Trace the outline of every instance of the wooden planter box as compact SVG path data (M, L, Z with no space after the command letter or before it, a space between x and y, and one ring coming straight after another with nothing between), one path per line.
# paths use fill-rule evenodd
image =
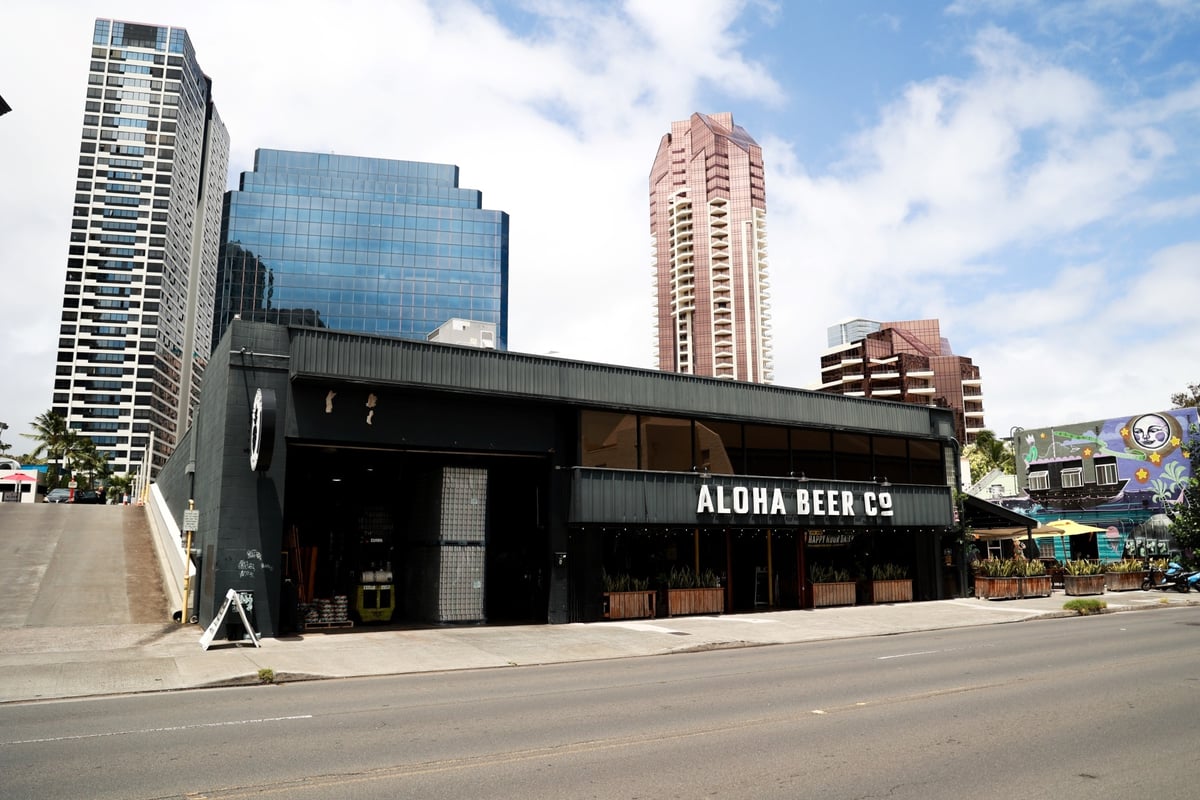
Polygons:
M854 605L856 600L856 581L848 581L844 582L813 583L813 607L824 607L848 605Z
M1016 599L1032 597L1047 597L1052 595L1052 578L1048 575L1027 577L994 577L976 576L975 583L975 596L984 599Z
M903 602L911 602L913 598L913 584L911 579L899 579L877 580L871 581L872 603L877 604Z
M604 619L631 619L652 618L656 617L656 593L653 589L643 591L603 592L603 615Z
M724 612L724 589L719 587L707 588L667 589L667 616L673 616L703 614L720 614Z
M1021 597L1021 584L1022 578L1014 577L997 577L975 576L975 596L982 599L1017 599Z
M1065 595L1072 596L1099 595L1105 593L1106 575L1102 574L1084 575L1068 575L1063 576Z
M1104 574L1105 580L1105 584L1108 591L1119 591L1140 590L1146 575L1146 571L1136 571L1138 572L1120 573L1109 572Z
M1045 575L1041 576L1029 576L1021 578L1021 597L1049 597L1052 593L1052 579L1050 575Z

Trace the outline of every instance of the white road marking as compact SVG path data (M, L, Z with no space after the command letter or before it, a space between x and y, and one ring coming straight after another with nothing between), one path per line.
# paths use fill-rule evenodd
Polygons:
M898 654L885 656L880 656L875 659L877 660L886 660L914 656L931 654L935 654L944 651L934 650L929 651L917 651L909 653Z
M281 717L206 723L135 730L116 731L88 734L0 742L0 745L13 745L69 741L112 736L184 731L185 730L289 721L312 719L314 715L297 715Z

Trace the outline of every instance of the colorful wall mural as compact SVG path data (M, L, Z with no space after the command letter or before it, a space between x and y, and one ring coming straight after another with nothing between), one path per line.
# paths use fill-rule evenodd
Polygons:
M1004 501L1004 505L1033 517L1043 524L1066 518L1101 530L1087 534L1042 540L1053 545L1054 557L1116 559L1128 555L1159 555L1169 548L1165 507L1181 501L1186 482L1191 476L1189 441L1200 433L1196 408L1147 412L1109 419L1013 431L1019 484L1024 496Z

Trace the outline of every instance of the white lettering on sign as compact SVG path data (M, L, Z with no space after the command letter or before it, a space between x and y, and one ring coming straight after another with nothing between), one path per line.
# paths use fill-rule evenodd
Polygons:
M749 503L749 492L747 487L734 487L733 491L734 513L741 514L749 513L750 506Z
M765 516L783 516L854 517L860 515L858 508L861 500L861 516L872 517L894 517L893 497L890 492L863 491L858 497L852 490L824 489L796 489L794 507L789 508L788 497L782 489L776 488L734 486L727 489L722 486L711 487L707 484L700 484L696 509L696 514L729 514Z

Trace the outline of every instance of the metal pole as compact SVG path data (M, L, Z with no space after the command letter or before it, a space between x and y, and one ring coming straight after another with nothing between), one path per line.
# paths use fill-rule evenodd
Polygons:
M186 530L186 540L184 554L184 568L183 597L182 608L180 616L180 624L186 624L190 619L190 605L189 601L190 581L190 575L192 566L191 555L191 548L193 532L190 528ZM194 510L194 501L189 499L189 511Z
M182 609L180 617L181 624L184 624L190 620L190 575L192 567L191 552L191 548L193 532L189 529L186 533L186 541L185 558L184 562L185 568Z
M774 575L772 555L772 532L769 528L766 533L767 555L767 590L768 606L772 608L775 606L774 589Z

